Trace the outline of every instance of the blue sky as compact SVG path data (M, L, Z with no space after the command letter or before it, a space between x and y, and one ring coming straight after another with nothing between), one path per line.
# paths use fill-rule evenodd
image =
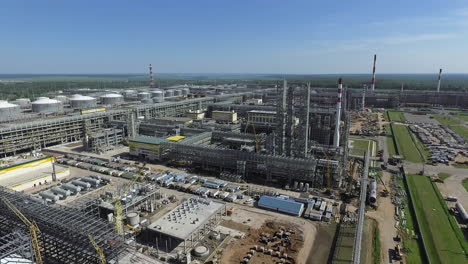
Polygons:
M373 53L378 54L377 73L436 73L441 66L446 73L468 73L468 1L462 0L439 1L425 0L314 1L276 0L173 0L167 1L134 0L122 1L86 0L74 1L52 0L37 1L5 0L0 2L0 73L141 73L146 71L149 63L153 64L155 72L174 73L276 73L295 74L348 73L367 73L371 71Z

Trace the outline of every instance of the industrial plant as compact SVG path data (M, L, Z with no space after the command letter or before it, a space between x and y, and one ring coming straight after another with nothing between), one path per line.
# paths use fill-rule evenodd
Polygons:
M393 206L400 232L406 232L405 204L415 193L406 192L406 175L415 165L403 164L405 148L395 134L402 128L411 140L430 152L431 165L448 164L468 155L467 140L458 134L458 128L413 121L398 120L385 109L408 109L416 119L424 114L422 109L463 108L468 106L468 92L443 91L440 69L436 88L432 91L380 90L377 81L375 55L370 87L349 88L345 78L336 78L336 88L314 87L310 84L279 79L274 85L235 83L205 85L184 84L156 87L151 63L149 67L149 86L120 89L67 88L50 97L20 98L13 101L0 101L0 243L0 263L308 263L318 246L317 230L331 230L332 237L322 240L328 251L314 263L340 263L344 259L360 264L361 254L372 240L366 226L372 226L365 212L379 213L379 206ZM464 229L468 218L462 203L452 196L448 205ZM393 259L401 257L402 234L398 233L392 245ZM421 175L430 170L423 166Z

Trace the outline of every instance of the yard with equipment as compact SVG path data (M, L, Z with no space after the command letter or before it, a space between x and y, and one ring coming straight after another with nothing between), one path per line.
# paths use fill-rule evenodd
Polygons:
M420 229L425 248L431 263L468 263L467 253L468 245L464 237L453 216L449 214L447 206L437 188L428 176L414 175L409 174L406 178ZM437 232L432 231L437 230Z

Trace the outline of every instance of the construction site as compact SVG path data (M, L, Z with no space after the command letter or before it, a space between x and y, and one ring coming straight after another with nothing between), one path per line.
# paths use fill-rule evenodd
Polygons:
M379 109L425 103L435 106L459 107L468 105L468 94L460 92L381 91L375 88L375 56L374 71L370 89L346 88L346 80L338 79L336 89L299 85L283 80L270 87L249 87L235 84L199 86L183 85L156 88L151 64L149 68L149 87L120 90L69 89L54 98L24 98L1 103L0 144L1 165L0 170L0 257L1 263L369 263L373 257L366 254L372 247L372 233L367 225L366 205L376 208L384 205L387 196L400 197L401 187L397 196L390 189L389 180L380 175L388 157L380 137L385 139L387 122ZM437 128L408 126L423 139L427 130L437 135ZM453 135L453 143L462 144L463 140ZM456 96L456 101L447 99Z

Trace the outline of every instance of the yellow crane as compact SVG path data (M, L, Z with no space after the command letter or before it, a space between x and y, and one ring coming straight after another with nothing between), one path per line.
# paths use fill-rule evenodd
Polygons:
M39 245L38 235L37 235L40 231L38 227L34 221L32 221L32 222L23 215L20 210L13 205L8 199L3 197L1 199L8 208L19 217L22 222L28 226L31 239L32 243L32 247L34 251L35 261L36 264L42 264L43 262Z
M137 174L123 189L123 191L119 197L114 198L114 211L115 225L114 227L117 234L122 235L123 233L123 216L121 200L122 199L122 195L124 195L131 189L133 185L142 175L142 173L146 165L146 163L144 163L140 168L137 173Z
M92 235L88 235L90 242L95 249L97 253L101 264L106 264L106 259L103 251L95 241Z

